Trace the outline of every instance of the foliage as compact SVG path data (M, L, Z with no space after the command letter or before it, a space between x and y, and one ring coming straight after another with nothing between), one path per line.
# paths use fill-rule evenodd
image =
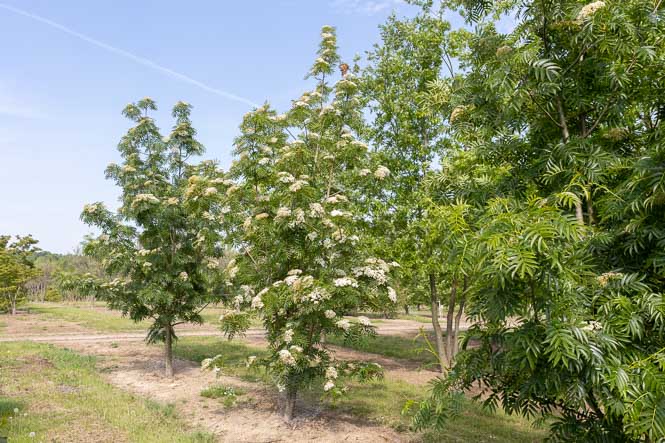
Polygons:
M171 341L175 338L173 328L176 324L185 322L202 323L200 312L211 300L220 300L219 261L223 254L221 227L224 210L218 199L225 182L215 163L210 161L192 164L188 160L204 151L190 122L191 105L181 102L175 104L172 114L176 122L169 137L162 137L149 112L157 109L152 99L146 98L125 108L123 114L135 123L117 146L124 163L109 165L105 173L122 189L121 206L117 212L110 211L101 203L87 204L82 214L83 221L101 230L101 235L85 244L85 252L99 258L106 272L113 280L98 287L92 277L84 277L83 288L89 290L101 290L110 307L119 310L135 321L151 318L153 322L148 333L148 341L165 341L167 375L172 373Z
M442 426L451 411L446 406L448 396L479 382L486 392L486 405L521 414L551 416L553 440L609 441L656 440L664 437L665 417L662 413L665 390L662 350L665 346L660 258L662 239L660 222L662 165L658 161L661 149L662 84L658 79L665 63L663 6L658 2L640 0L582 3L574 0L489 2L476 0L445 1L475 25L473 31L463 29L450 33L457 45L460 74L430 83L431 92L422 106L447 119L451 141L459 149L449 152L442 164L454 166L433 179L439 195L467 195L479 214L473 245L479 250L473 263L480 276L470 294L470 313L475 324L465 336L465 349L448 377L438 381L416 417L418 426ZM494 22L502 13L516 19L508 33L498 32Z
M365 143L357 140L353 133L361 117L357 78L345 69L341 79L331 86L329 80L339 59L334 28L327 26L322 29L320 49L309 75L316 80L316 89L304 93L286 114L279 114L265 105L246 115L241 126L242 134L236 141L237 158L229 173L236 183L228 189L230 214L236 222L229 225L239 255L228 266L229 283L238 291L232 303L237 310L250 309L259 311L263 317L271 352L268 357L254 361L267 367L279 389L288 392L285 414L290 420L295 395L300 388L322 379L326 393L335 397L343 393L342 375L364 376L367 365L347 366L336 364L321 343L323 334L342 333L349 341L374 330L368 318L354 324L343 318L346 313L359 309L380 307L395 299L394 290L388 286L389 273L396 265L371 256L362 237L365 211L363 197L389 179L390 172L385 166L373 164ZM238 312L222 318L223 330L231 335L249 324L238 319L247 313Z
M31 279L39 275L39 271L34 267L33 259L34 253L39 249L35 246L37 242L30 235L23 237L17 236L13 242L10 236L0 236L0 294L2 302L0 308L3 308L3 303L12 314L16 313L17 304L25 298L25 285Z

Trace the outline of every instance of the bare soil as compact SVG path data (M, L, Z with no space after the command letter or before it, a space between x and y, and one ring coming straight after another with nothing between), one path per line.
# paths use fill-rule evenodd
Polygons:
M176 375L174 379L163 378L162 348L143 344L145 333L100 333L70 322L46 319L36 314L22 314L18 316L3 316L4 329L0 331L0 341L32 340L65 346L80 353L99 357L99 367L105 378L117 387L159 402L174 405L179 415L190 423L207 429L224 442L369 442L398 442L411 441L413 436L336 411L332 411L318 404L310 404L300 399L297 407L298 418L287 425L277 411L280 399L274 389L259 383L249 383L234 377L220 376L201 371L199 366L193 362L176 359ZM420 369L416 363L386 358L379 355L330 346L338 359L360 359L374 361L384 366L386 378L400 380L415 384L425 384L436 376L436 372ZM215 384L238 387L245 391L235 406L226 407L217 399L204 398L200 394L202 390ZM407 335L414 336L423 324L406 320L384 320L378 327L379 334ZM243 340L255 346L266 346L263 330L251 329ZM186 328L180 331L179 336L209 336L219 334L215 330Z
M310 441L325 442L355 441L360 442L394 442L409 441L408 437L393 430L337 413L300 401L297 406L299 416L290 424L285 423L276 410L280 399L275 391L261 384L245 382L235 377L217 376L207 371L201 371L199 366L193 362L177 359L175 363L176 375L173 379L164 379L161 348L147 346L134 342L115 343L112 347L108 342L76 341L66 343L69 348L81 353L100 357L99 368L110 383L123 389L159 402L174 405L180 416L193 425L199 425L218 436L221 442L306 442ZM204 398L199 394L203 389L216 384L241 388L246 393L240 397L238 405L226 407L219 400Z

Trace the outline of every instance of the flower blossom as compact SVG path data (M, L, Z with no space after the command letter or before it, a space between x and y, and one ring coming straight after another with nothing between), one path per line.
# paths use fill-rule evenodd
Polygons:
M325 392L329 391L335 387L334 381L328 380L325 384L323 388Z
M336 313L332 310L326 310L324 314L327 319L332 319L336 317Z
M343 277L334 280L334 285L337 287L352 287L357 288L358 286L358 282L353 278L347 277Z
M285 218L290 216L291 215L291 211L289 208L285 207L279 207L276 214L275 218Z
M251 306L251 308L254 309L260 309L264 307L264 303L263 303L260 295L256 295L253 299L252 297Z
M289 189L291 192L295 192L299 191L302 187L308 184L308 182L304 180L296 180L296 181L292 183L289 187Z
M365 316L359 316L358 319L359 323L364 326L372 326L371 322L369 318Z
M325 376L326 378L330 380L331 379L337 379L338 377L338 373L336 368L331 366L327 368L326 367Z
M159 199L152 194L150 193L144 193L140 194L137 194L133 201L132 202L132 206L135 206L139 204L144 202L148 203L155 204L159 203Z
M374 176L379 179L383 179L389 176L391 172L387 167L381 165L374 171Z
M396 291L391 287L389 287L387 288L388 292L388 298L394 303L398 302L397 301L397 296Z
M281 349L278 353L279 358L281 362L288 366L293 366L297 363L295 359L289 350L285 349Z
M287 172L282 171L278 173L278 179L280 182L288 184L289 183L294 183L295 181L295 177L289 173Z
M287 329L284 334L284 341L287 343L291 343L293 339L294 331L291 329Z
M577 22L582 22L593 15L599 10L605 7L606 5L604 1L595 1L584 6L580 11L576 19Z
M346 319L342 319L338 321L337 320L336 325L337 327L344 330L344 331L348 331L351 325L349 321Z

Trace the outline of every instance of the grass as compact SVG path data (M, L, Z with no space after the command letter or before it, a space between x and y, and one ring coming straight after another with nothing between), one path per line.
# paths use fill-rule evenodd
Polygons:
M369 420L403 431L409 430L410 417L403 413L404 405L410 400L419 401L427 396L427 387L415 385L401 381L385 379L364 384L356 383L349 384L350 389L344 397L336 402L326 401L329 407L365 420ZM543 429L534 429L528 420L519 417L506 415L500 412L494 413L483 410L481 406L470 400L463 402L461 415L447 423L445 432L430 431L421 435L423 441L430 443L467 442L522 442L541 441L547 436ZM244 364L250 355L262 356L266 354L266 350L239 343L211 337L184 337L179 340L174 351L178 357L200 362L205 358L222 354L222 372L227 375L239 377L245 380L257 382L268 382L268 377L248 370ZM382 341L391 344L402 356L407 352L403 346L412 340L402 339L402 341ZM304 397L314 402L319 400L323 389L319 387L309 392L302 392ZM379 339L396 337L376 337Z
M251 355L261 357L267 355L266 349L249 346L238 342L225 340L219 337L182 337L176 343L174 349L174 355L180 358L200 363L203 359L213 357L217 355L222 355L222 370L225 375L238 377L247 381L265 381L265 379L261 374L249 370L246 365L247 358Z
M149 327L149 322L137 322L125 317L121 317L119 313L94 309L89 306L79 305L64 305L48 303L33 303L29 305L30 312L40 314L47 318L67 321L79 324L85 327L101 331L110 332L144 331Z
M359 351L378 354L390 358L410 360L419 363L426 368L432 368L437 364L436 359L431 353L427 351L427 344L423 337L410 338L399 336L378 335L373 337L367 337L355 343L345 343L341 336L331 336L327 337L327 343L352 349Z
M213 399L221 399L225 407L230 407L236 404L238 396L241 396L245 394L245 391L240 388L238 388L231 386L217 385L213 385L201 391L200 396Z
M111 386L102 379L96 369L94 358L81 356L71 351L47 345L26 342L0 343L0 378L3 382L0 398L0 435L8 437L10 442L59 441L102 441L163 442L213 442L213 437L209 434L189 429L176 415L173 405L163 405L138 398Z
M97 301L94 306L89 303L59 304L45 302L47 303L32 303L28 305L30 312L42 315L46 318L66 321L76 323L82 326L104 332L123 332L146 331L151 323L147 321L136 322L126 317L122 317L119 312L104 310L105 304ZM214 325L218 324L220 315L225 309L216 307L206 307L201 314L205 323ZM260 327L261 323L259 319L253 318L252 327Z

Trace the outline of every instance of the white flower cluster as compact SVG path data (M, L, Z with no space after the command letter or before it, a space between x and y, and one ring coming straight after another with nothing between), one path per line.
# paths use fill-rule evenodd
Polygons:
M84 205L84 207L83 212L87 214L92 214L96 213L100 208L101 210L101 204L97 203L93 204L88 204Z
M325 378L330 379L328 380L333 380L338 378L338 373L336 368L331 366L327 368L326 369L325 374Z
M305 180L296 180L296 181L292 183L289 187L290 192L295 192L299 191L302 187L308 185L308 182Z
M301 299L304 301L313 303L314 305L318 305L322 301L330 299L330 295L325 289L319 288L315 288L315 289Z
M295 177L289 173L283 171L278 173L278 179L280 182L288 184L289 183L294 183L295 181Z
M605 7L606 5L604 1L595 1L584 6L580 11L576 19L577 22L582 22L586 19L592 16L599 10Z
M359 323L364 326L372 326L371 322L369 318L365 316L359 316L358 319Z
M132 202L132 206L135 206L141 203L159 204L160 200L152 194L150 193L142 193L136 195Z
M374 176L379 179L384 179L389 176L391 172L387 167L381 165L374 171Z
M324 314L327 319L332 319L336 317L336 315L335 311L331 310L326 310Z
M397 294L395 290L391 287L387 287L388 294L388 298L394 303L398 302L397 301Z
M318 218L324 215L325 215L325 210L321 204L319 203L311 203L309 206L310 211L309 213L310 217L314 218Z
M348 277L341 277L343 278L338 278L334 280L334 285L337 287L350 287L357 288L358 286L358 282L354 278Z
M275 218L286 218L290 216L292 211L289 208L285 207L279 207L276 214Z
M288 366L295 366L296 364L296 360L288 349L283 349L278 352L278 355L281 362Z
M286 330L284 334L284 342L287 343L291 343L293 339L294 333L293 329L290 329L290 328Z
M348 331L351 325L351 323L346 319L342 319L338 321L337 320L336 325L337 327L345 331Z
M357 277L368 277L374 279L379 285L383 285L387 283L387 274L390 270L391 265L380 259L372 258L368 258L365 262L367 266L357 267L352 270L353 274Z

